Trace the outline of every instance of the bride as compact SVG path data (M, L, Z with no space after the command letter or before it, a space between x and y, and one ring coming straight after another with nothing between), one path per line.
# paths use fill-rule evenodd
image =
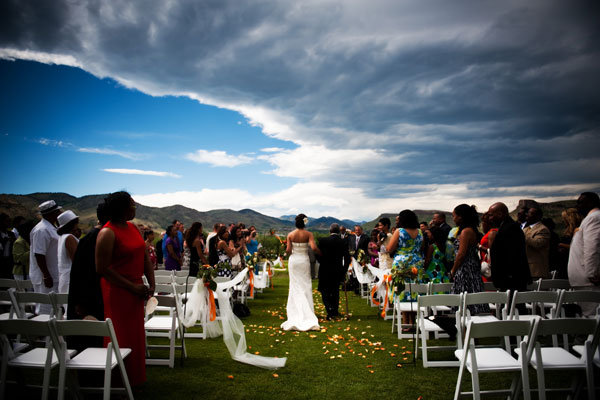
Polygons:
M310 274L310 263L308 253L308 245L312 248L315 253L320 254L319 250L316 246L312 233L305 230L304 228L308 220L305 214L299 214L295 219L295 224L297 229L288 234L287 241L286 253L290 254L288 263L289 279L289 291L287 305L286 309L287 313L287 320L280 326L284 330L296 330L301 331L316 330L320 329L317 317L314 312L314 308L312 292L312 284Z

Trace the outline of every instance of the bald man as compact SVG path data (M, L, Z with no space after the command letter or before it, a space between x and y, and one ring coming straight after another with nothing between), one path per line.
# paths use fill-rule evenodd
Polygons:
M503 291L510 289L511 290L525 291L531 278L528 260L526 252L525 236L519 224L514 221L509 215L507 206L503 203L499 202L491 205L488 211L491 221L499 228L490 250L492 281L497 288Z

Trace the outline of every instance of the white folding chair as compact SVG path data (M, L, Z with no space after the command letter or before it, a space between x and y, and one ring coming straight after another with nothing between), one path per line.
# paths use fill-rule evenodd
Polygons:
M0 320L0 339L2 342L2 360L0 370L0 397L4 398L5 394L7 373L8 368L30 368L43 369L42 399L47 399L49 394L51 369L55 367L59 364L59 359L55 351L52 339L52 330L51 325L52 321L35 321L23 319ZM28 337L33 341L34 338L41 337L45 338L45 348L33 348L29 351L17 354L13 351L13 347L9 335L20 335ZM76 352L71 351L70 356Z
M134 399L123 360L131 353L131 349L119 347L111 318L104 321L74 320L54 321L55 334L54 339L57 348L58 356L61 360L59 371L58 400L64 399L66 371L71 370L75 371L86 370L104 371L104 379L103 396L104 400L109 400L111 395L111 380L112 370L118 366L125 387L120 389L113 389L112 391L126 392L128 399ZM92 347L87 348L75 356L71 358L66 342L63 338L68 336L97 336L108 337L110 341L105 349ZM80 387L74 386L74 390L79 392Z
M17 314L19 318L30 318L37 321L47 321L53 318L62 319L62 311L58 306L52 296L52 293L21 292L16 291L10 294L14 297L15 309L18 310ZM32 314L26 312L25 306L32 305L35 304L43 304L51 306L51 314L42 314L35 316Z
M541 400L546 399L546 392L553 391L569 391L571 395L577 396L581 388L579 377L575 376L570 389L546 389L544 371L548 370L565 371L581 371L585 372L588 390L587 397L595 400L595 394L593 364L593 355L597 349L600 330L600 326L596 319L566 318L556 319L538 320L535 334L527 350L527 359L537 372L538 388L538 395ZM568 348L556 346L548 347L542 347L539 340L546 336L552 336L561 334L574 335L587 335L588 337L583 347L583 354L578 357L569 352ZM518 353L524 354L521 348Z
M590 303L596 303L596 306L600 305L600 291L584 290L576 290L572 291L564 291L561 297L558 307L558 312L557 317L564 318L566 314L563 306L567 304Z
M404 293L408 292L417 294L417 300L420 295L429 293L429 284L407 283L405 289L399 296L394 298L392 318L392 332L393 334L396 317L397 319L398 339L412 338L412 333L407 333L403 332L403 328L412 327L412 324L402 324L402 314L412 312L417 313L418 308L417 301L404 302L400 300ZM417 316L415 314L415 321Z
M173 281L174 277L171 275L158 275L160 276L155 276L155 284L171 284Z
M454 367L459 366L459 361L430 361L428 355L428 350L444 350L462 348L461 337L457 334L457 345L447 346L428 346L427 342L429 338L429 333L439 333L444 331L441 327L428 318L434 314L428 312L437 306L445 306L450 310L454 306L457 310L454 316L457 327L460 314L458 310L462 303L462 294L436 294L434 295L419 295L417 305L418 312L417 317L416 350L414 358L418 358L419 340L419 335L421 338L421 343L423 366L424 368L433 367Z
M174 276L179 278L180 277L185 277L189 276L189 270L183 270L179 271L173 271Z
M181 363L186 356L185 341L185 337L183 329L183 325L180 320L182 313L179 296L175 295L165 296L161 295L157 295L158 305L169 307L174 309L170 316L158 315L151 316L145 323L146 339L148 343L148 337L167 337L169 341L169 345L160 345L156 344L150 345L147 343L147 353L151 349L169 349L169 359L146 358L146 365L167 365L171 368L174 368L175 350L177 348L181 349ZM176 345L176 338L179 337L181 342L180 345Z
M535 321L502 320L486 322L469 321L466 335L464 348L455 350L455 356L460 360L460 364L454 397L455 400L461 395L472 394L473 399L480 399L481 394L491 394L510 393L510 399L515 399L521 385L523 389L523 396L526 400L530 400L530 390L527 359L523 356L515 359L512 355L509 347L475 348L474 339L478 339L494 337L503 338L514 336L526 336L531 337ZM515 375L509 390L495 390L481 391L479 383L479 373L499 373L502 372L511 372ZM461 392L461 384L465 369L471 373L472 383L472 392ZM518 344L524 355L527 350L527 340Z
M173 272L175 271L168 270L164 270L160 269L158 270L154 270L155 279L159 276L173 276Z
M538 279L538 284L537 291L557 290L561 289L566 290L570 290L571 286L568 279Z
M33 291L33 285L31 281L32 280L17 280L17 289L20 291Z
M535 291L523 292L515 291L513 295L509 311L503 315L504 319L513 320L531 320L539 317L544 318L547 316L545 310L548 305L551 309L550 317L554 317L555 313L558 308L559 301L562 291ZM520 315L518 309L518 304L531 304L532 314ZM539 314L535 313L539 310Z

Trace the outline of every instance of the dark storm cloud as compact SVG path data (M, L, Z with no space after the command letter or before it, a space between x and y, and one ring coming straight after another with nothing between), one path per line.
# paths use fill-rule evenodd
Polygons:
M600 117L600 40L599 7L597 2L391 2L255 2L219 1L125 2L47 2L9 1L0 6L0 43L3 48L71 55L86 69L98 75L112 77L128 85L155 94L192 93L207 102L240 110L265 127L266 132L283 139L335 149L376 149L384 160L385 174L365 173L378 159L352 170L327 170L318 178L368 188L375 193L385 191L390 182L412 185L476 182L481 193L493 193L494 188L531 185L598 184ZM289 129L269 128L272 122Z

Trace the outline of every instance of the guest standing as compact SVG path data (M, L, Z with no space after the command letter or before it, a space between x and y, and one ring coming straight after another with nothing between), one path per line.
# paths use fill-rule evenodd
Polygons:
M438 226L444 233L447 238L452 228L446 223L446 214L443 212L436 212L433 216L432 222L434 226Z
M200 269L200 265L204 265L208 263L205 256L205 247L203 237L203 228L201 222L194 222L186 233L185 239L187 246L190 250L190 263L189 276L197 277Z
M570 246L575 232L578 230L583 218L576 208L569 208L560 213L565 226L563 234L559 239L558 250L557 273L557 278L568 279L568 274L567 270Z
M397 228L392 235L388 250L390 254L393 254L392 269L392 274L397 270L404 270L416 268L418 272L416 278L410 282L417 283L423 283L423 276L424 260L422 256L423 239L423 235L419 228L419 224L416 214L410 210L402 210L396 218ZM405 292L401 301L413 301L409 292Z
M57 292L59 279L58 274L58 241L59 237L55 225L58 216L61 212L60 208L52 199L39 205L38 209L42 217L41 221L35 226L31 232L30 237L31 248L30 255L30 278L34 288L34 292L43 293ZM50 314L53 306L45 304L37 304L36 311L37 314Z
M146 249L149 255L151 264L154 270L158 270L158 260L154 243L155 233L150 229L143 231L143 236L145 241Z
M382 217L378 222L377 228L381 232L379 236L379 268L383 270L390 270L392 266L392 260L388 251L388 249L392 236L390 232L391 220L386 217Z
M600 198L596 193L590 192L583 192L577 200L577 209L584 218L581 223L580 228L574 235L571 244L568 266L569 281L572 287L576 290L587 290L600 291ZM595 316L597 304L593 303L580 303L582 310L582 314L586 317L591 317Z
M526 250L531 276L533 279L546 278L550 278L549 269L550 230L541 222L543 214L540 208L532 207L528 209L526 220L527 225L523 230L525 236Z
M13 257L12 253L13 249L13 245L16 239L15 235L10 228L11 220L8 214L0 213L0 278L12 279L13 275L12 273L13 267Z
M490 249L492 280L496 288L502 291L511 290L511 292L517 291L526 291L528 283L531 281L530 271L525 248L525 238L522 230L519 224L510 218L507 206L503 203L499 202L494 204L488 209L492 223L498 226L498 231Z
M379 230L373 229L370 236L370 240L368 246L368 253L370 264L375 267L379 267L379 246L378 244Z
M98 235L95 255L97 272L102 276L101 283L104 305L105 318L112 318L118 342L122 348L130 348L132 352L125 362L129 379L132 386L140 385L146 380L145 363L144 301L153 295L155 285L154 272L145 248L145 243L137 227L130 222L135 216L136 204L127 192L111 193L105 200L109 221ZM146 276L150 287L143 285L142 275ZM109 342L105 338L105 346Z
M433 238L426 252L425 264L426 268L425 273L426 277L423 281L435 283L445 283L450 281L445 255L445 249L447 237L444 230L437 226L433 226L430 230Z
M19 234L13 246L13 261L14 259L13 274L15 280L27 280L29 273L30 243L30 234L34 226L33 221L25 221L18 225L16 228Z
M59 273L58 292L61 293L69 293L69 287L70 277L72 262L78 245L79 239L75 235L78 230L79 217L72 210L67 210L58 216L58 220L59 226L56 232L60 235L58 245L58 269Z
M466 204L459 204L453 211L453 219L458 229L457 239L454 244L455 250L455 257L453 266L450 273L453 278L452 293L459 294L465 292L474 293L483 291L483 282L481 276L481 270L479 258L477 251L479 240L480 240L478 231L479 219L475 206L470 206ZM475 314L489 312L489 306L484 304L469 305L470 314Z
M480 257L481 262L490 263L489 250L497 233L498 229L493 222L488 211L482 215L482 221L481 225L484 234L479 243ZM482 279L486 282L492 281L488 278L482 275Z
M182 256L178 242L177 235L177 231L174 225L169 225L166 230L166 236L165 247L166 249L164 266L165 264L165 270L181 270L182 260Z

